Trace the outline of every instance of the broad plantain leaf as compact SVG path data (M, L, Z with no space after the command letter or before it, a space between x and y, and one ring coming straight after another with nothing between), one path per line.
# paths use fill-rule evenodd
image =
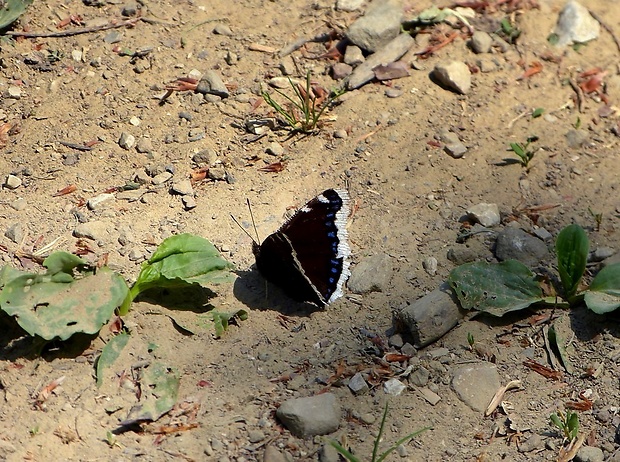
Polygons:
M23 273L7 282L0 294L0 308L8 314L15 317L19 325L32 336L36 335L46 340L57 338L65 340L77 332L95 334L111 318L116 308L120 306L128 292L127 284L121 276L104 267L98 270L96 274L89 274L80 279L75 279L69 274L61 272L54 274L41 274Z
M114 363L114 362L119 356L122 350L126 345L129 339L129 334L125 333L122 333L112 338L103 348L101 353L97 360L96 369L96 375L97 379L96 381L97 387L101 386L103 382L103 373L105 369Z
M564 228L559 234L556 240L556 249L558 261L558 270L567 301L572 302L586 267L587 259L589 248L589 240L584 230L579 225L573 224Z
M142 403L131 408L126 419L120 425L127 426L144 421L155 421L172 409L177 400L179 386L180 380L178 372L160 363L153 363L145 369L140 379L141 389L143 393L142 398Z
M33 3L34 0L7 0L4 2L0 2L0 30L10 25L22 15L26 10L29 5Z
M596 276L590 285L589 289L585 294L585 302L589 309L598 314L603 314L614 310L620 307L620 262L603 268Z
M231 264L222 258L216 248L207 240L201 237L189 234L180 234L165 239L150 259L142 265L140 274L131 289L130 294L120 311L121 316L128 312L130 303L137 295L146 290L154 287L167 288L174 288L194 284L204 285L211 284L219 284L231 281L233 277Z
M448 277L448 281L455 292L462 307L468 310L473 309L485 312L495 316L501 316L508 312L523 309L532 304L543 300L542 290L533 273L523 264L515 260L507 260L498 264L490 264L486 262L475 262L462 265L454 269Z
M47 257L43 262L43 266L47 268L47 275L53 275L61 272L72 275L74 269L80 266L86 266L87 262L77 256L67 252L62 251L58 251Z

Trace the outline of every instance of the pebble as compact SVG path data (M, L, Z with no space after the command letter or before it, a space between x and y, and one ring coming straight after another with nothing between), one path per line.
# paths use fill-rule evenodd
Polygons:
M174 193L185 196L190 196L194 195L193 187L189 179L182 179L184 180L177 181L173 183L171 188Z
M451 383L452 388L460 400L475 411L484 412L499 387L501 386L499 374L495 365L488 363L481 363L479 364L470 364L458 367L454 369Z
M159 174L152 178L151 182L155 185L160 185L166 182L172 178L173 174L169 172L166 171Z
M153 151L152 139L148 138L140 138L136 145L136 151L140 153L149 153Z
M136 144L136 140L134 136L126 132L122 132L118 141L119 146L124 149L128 150L132 149L135 145Z
M389 98L397 98L403 95L404 91L403 90L398 88L390 87L385 90L384 94Z
M262 462L289 462L289 460L276 446L270 445L265 448L263 455Z
M583 130L571 129L565 134L565 138L567 142L569 148L576 149L581 147L587 143L589 138L587 133Z
M190 210L196 208L197 204L196 199L192 196L183 196L182 198L182 202L186 210Z
M145 253L143 249L139 247L135 247L130 250L130 251L128 255L128 259L131 261L139 261L145 259Z
M574 459L575 462L604 462L604 453L600 448L592 446L582 446L577 453Z
M554 33L558 36L557 46L565 46L574 43L584 43L599 37L600 31L600 24L592 17L587 8L576 1L570 0L560 12Z
M198 83L196 91L202 94L209 94L217 96L221 98L227 98L230 94L222 79L218 73L213 70L207 70L203 76Z
M406 385L396 378L392 378L385 382L384 381L383 388L384 392L389 395L396 396L400 395L407 387Z
M221 167L216 167L214 168L210 168L207 174L208 177L213 180L219 181L223 181L227 180L227 174L225 168Z
M363 63L356 67L347 80L347 89L352 90L358 88L370 81L375 77L374 68L380 65L386 65L398 60L414 45L415 41L408 32L399 35L383 47L367 58Z
M366 0L336 0L336 9L340 11L354 11L361 8L365 1Z
M407 342L406 341L401 348L401 353L412 357L416 355L417 351L414 346Z
M407 449L405 445L401 444L397 446L396 451L399 456L403 458L407 457L409 454Z
M467 212L468 216L485 227L492 227L500 224L501 218L498 205L494 203L480 203L468 208Z
M283 155L285 151L281 144L278 144L280 143L274 141L269 144L265 150L266 153L270 155L277 156L281 156Z
M10 207L17 211L19 211L24 210L27 206L27 201L23 198L19 198L12 202L11 201Z
M542 449L544 446L544 442L542 438L539 434L534 433L528 438L520 443L518 447L518 451L522 453L528 453L538 449Z
M430 378L430 371L424 367L422 365L416 369L410 374L408 379L410 383L416 386L421 387L426 386Z
M219 161L217 152L211 148L207 148L196 153L192 157L192 161L197 164L200 165L213 166Z
M495 256L501 261L512 259L516 259L528 267L534 267L541 261L549 257L549 252L547 247L544 242L520 229L516 228L506 228L499 233L496 243L495 250Z
M366 60L360 47L354 45L350 45L346 47L344 56L343 61L347 64L354 67L364 62Z
M544 228L538 227L533 230L533 234L540 239L545 242L549 242L551 241L553 237L551 233L546 229Z
M362 374L358 372L349 380L348 387L352 391L354 395L361 395L366 393L369 391L369 387Z
M129 120L129 123L132 125L137 127L138 126L141 124L141 119L136 116L132 116Z
M335 63L332 67L331 71L332 77L335 81L341 80L347 77L351 74L353 70L352 66L346 63L342 62L343 63Z
M363 294L371 292L383 292L387 287L392 275L393 270L393 266L390 255L385 254L380 254L363 258L352 270L347 286L352 292L359 294Z
M594 262L599 262L604 260L616 254L614 249L609 247L599 247L592 252L590 256L589 261Z
M470 45L473 51L478 54L483 53L488 53L491 49L493 43L493 39L487 32L481 31L475 31L472 36L470 41Z
M115 195L112 193L103 193L88 199L87 204L88 209L93 211L102 208L105 203L114 199Z
M276 412L277 417L293 435L303 438L319 435L323 435L331 433L337 430L339 426L341 410L335 395L331 393L325 393L310 397L293 399L283 402Z
M259 430L250 430L248 433L248 438L251 443L256 443L261 441L265 439L265 435L263 431Z
M423 259L422 265L425 272L431 276L433 276L437 273L438 263L437 259L436 258L431 256L432 257L427 257Z
M388 344L393 347L399 349L404 345L404 341L401 334L398 333L393 335L388 339Z
M461 141L456 133L446 130L442 130L440 133L440 139L444 145L444 150L452 157L456 159L464 157L462 156L467 152L467 148Z
M230 66L234 65L235 64L239 61L239 58L237 54L229 50L226 53L224 60Z
M384 46L400 34L401 28L401 23L403 15L402 8L396 2L382 1L374 1L368 8L365 15L354 21L346 32L346 36L350 42L369 52L375 52Z
M20 223L15 223L8 227L4 234L8 239L17 244L20 244L24 238L25 234L24 226Z
M189 131L188 136L188 142L194 142L199 141L205 138L207 136L206 135L205 131L199 128L194 128Z
M318 457L319 462L340 462L340 455L336 449L329 443L324 443L319 450Z
M436 393L426 387L423 387L418 390L420 394L427 402L433 406L435 406L441 399L441 397Z
M131 4L124 5L121 11L122 16L129 17L137 16L136 15L137 13L139 8L137 4L133 3L129 3Z
M217 35L232 36L233 34L232 30L231 29L228 25L220 23L217 23L213 30L213 33Z
M336 129L333 134L334 138L341 139L347 138L348 136L348 134L346 130L344 129Z
M467 94L471 87L471 73L468 66L464 62L458 61L452 61L450 62L437 64L433 71L433 75L441 85L458 93L463 94Z
M101 221L89 221L91 222L82 223L76 226L72 234L77 238L85 238L90 239L96 241L104 241L108 236L108 223Z
M117 43L121 41L123 37L123 34L118 31L112 31L110 32L104 36L103 40L105 43L112 44Z
M22 185L22 181L20 177L10 174L6 177L5 183L5 187L12 190L16 189Z

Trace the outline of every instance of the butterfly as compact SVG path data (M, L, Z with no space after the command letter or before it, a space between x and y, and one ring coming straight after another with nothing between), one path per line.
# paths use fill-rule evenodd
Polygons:
M348 194L346 190L328 189L311 200L299 210L275 232L267 237L261 244L253 241L253 252L255 256L257 269L266 279L282 288L293 300L311 302L322 307L332 302L343 295L343 287L350 274L350 250L346 226L350 211Z

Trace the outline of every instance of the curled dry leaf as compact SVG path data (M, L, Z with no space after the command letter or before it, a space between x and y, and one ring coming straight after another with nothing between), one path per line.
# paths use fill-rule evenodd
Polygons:
M274 173L279 173L283 171L284 170L286 166L286 162L278 161L261 168L259 168L259 171L263 172Z
M529 368L543 376L550 379L559 381L562 377L562 372L554 370L535 361L531 360L527 360L522 363Z
M71 184L57 191L53 196L54 197L62 196L70 194L76 191L77 190L77 186L75 184Z
M487 416L494 412L503 400L505 393L511 389L520 388L522 383L520 380L512 380L504 386L500 387L495 394L485 412L484 415Z
M50 395L56 388L62 384L66 377L62 376L56 379L51 382L45 387L38 392L35 398L37 405L44 403L48 399Z

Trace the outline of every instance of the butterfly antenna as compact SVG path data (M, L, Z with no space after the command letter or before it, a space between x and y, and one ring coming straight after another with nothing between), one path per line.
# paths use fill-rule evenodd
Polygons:
M231 218L240 229L254 242L256 242L253 236L244 228L243 227L231 213L230 216Z
M255 241L258 243L260 243L260 237L259 237L252 210L249 198L247 198L247 204L251 218L253 226L256 236L257 240Z

